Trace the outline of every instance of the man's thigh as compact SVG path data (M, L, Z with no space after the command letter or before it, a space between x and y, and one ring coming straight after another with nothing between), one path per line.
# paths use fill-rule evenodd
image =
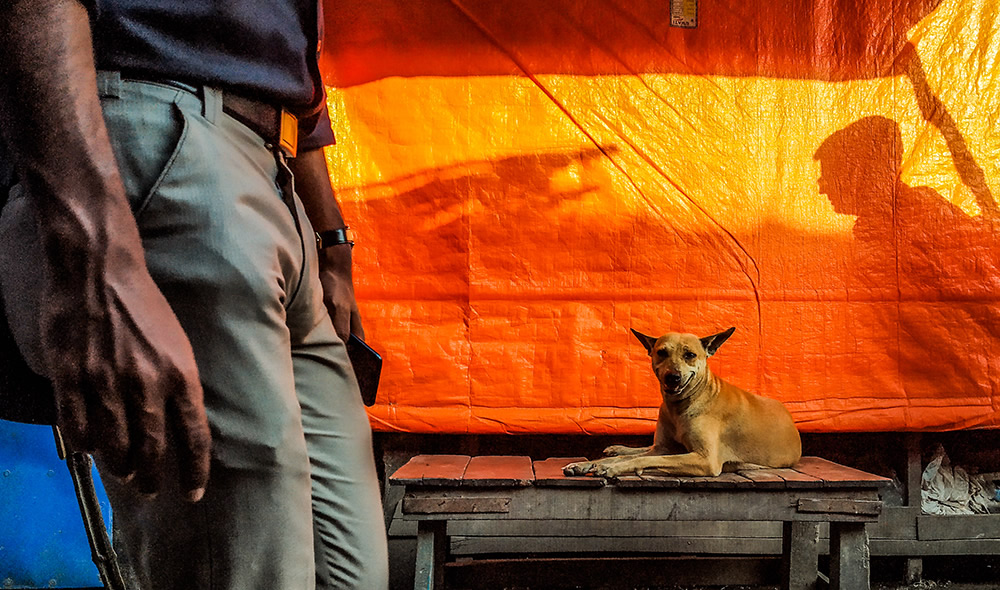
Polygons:
M295 385L287 309L297 296L303 263L302 238L275 182L277 164L258 137L217 110L208 113L199 96L165 85L125 81L113 94L102 98L105 116L146 252L147 267L177 315L191 341L200 372L213 439L212 475L203 501L196 505L186 504L168 487L155 499L142 498L112 481L108 487L118 528L131 564L148 588L313 588L314 574L310 468Z

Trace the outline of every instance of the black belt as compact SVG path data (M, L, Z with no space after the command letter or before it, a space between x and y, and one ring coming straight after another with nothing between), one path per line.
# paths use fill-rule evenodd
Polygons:
M268 143L281 149L287 157L294 158L297 150L298 125L296 117L286 110L266 103L223 91L223 111L242 123L259 135Z

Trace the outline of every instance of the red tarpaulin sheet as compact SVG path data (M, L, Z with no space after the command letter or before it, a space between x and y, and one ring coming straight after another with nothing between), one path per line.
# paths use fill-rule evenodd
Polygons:
M652 433L660 396L644 350L629 332L687 331L704 336L735 325L738 331L711 361L717 373L740 386L786 403L802 431L940 430L999 426L1000 253L995 226L1000 158L1000 8L996 2L824 0L700 0L695 29L670 26L670 0L329 0L323 64L338 144L327 153L345 217L360 236L354 255L357 291L368 338L386 356L379 401L369 413L377 430L454 433Z

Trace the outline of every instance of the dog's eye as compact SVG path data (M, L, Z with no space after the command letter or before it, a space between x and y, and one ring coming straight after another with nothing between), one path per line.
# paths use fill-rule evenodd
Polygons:
M657 349L656 352L657 356L661 358L664 358L668 356L668 352L664 349Z
M694 352L690 351L686 351L683 355L683 357L686 361L690 361L694 360L698 357L697 356Z

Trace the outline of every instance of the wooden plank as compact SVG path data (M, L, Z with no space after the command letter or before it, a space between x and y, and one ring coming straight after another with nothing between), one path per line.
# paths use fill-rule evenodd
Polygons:
M876 487L891 484L890 479L835 463L818 457L803 457L792 469L806 475L814 477L823 481L825 487Z
M744 477L736 473L723 473L718 476L712 477L679 477L679 484L681 488L702 488L713 489L736 488L754 488L754 481Z
M751 531L742 538L726 534L715 535L705 534L686 535L682 532L670 531L662 535L651 534L644 536L641 527L635 536L629 535L626 528L609 532L598 529L592 536L579 533L556 526L548 537L542 531L551 521L531 521L527 523L537 529L522 536L512 535L501 529L484 537L482 531L465 529L463 525L497 527L504 525L509 521L454 520L448 525L454 549L456 539L462 539L462 553L478 554L522 552L527 553L571 553L570 548L591 552L706 553L757 555L781 555L780 523L768 523L778 527L778 534L769 534L763 531ZM928 541L870 537L871 556L911 558L923 556L992 556L1000 554L1000 539L977 539ZM418 521L407 521L396 518L389 535L394 538L416 537ZM828 554L826 524L818 523L821 530L819 548L820 555ZM685 527L705 524L709 521L697 522L667 521L661 524L672 524ZM742 522L748 526L758 524L753 522ZM620 521L613 521L619 525L627 524Z
M979 539L928 541L887 539L871 539L872 555L885 556L898 556L902 557L927 556L984 555L995 555L1000 554L1000 540L994 539Z
M772 521L797 520L820 521L824 520L864 522L875 520L872 516L844 514L813 514L798 512L796 507L802 491L786 489L779 490L733 489L623 488L619 486L607 486L600 488L551 488L528 486L503 490L503 495L512 497L509 514L491 515L487 517L517 520L592 520L753 520ZM495 489L462 487L453 489L415 488L406 490L409 497L492 497L498 495ZM842 498L842 490L812 489L808 495L817 499ZM855 490L858 500L878 500L877 490ZM475 514L454 514L453 519L483 519L488 516ZM421 515L403 515L407 518L420 519Z
M465 455L419 455L412 458L395 472L390 478L390 482L394 484L413 486L439 486L456 485L462 478L467 466L470 461L470 457Z
M603 558L599 556L565 558L561 557L524 559L481 559L464 561L448 565L448 581L450 586L462 588L624 588L671 587L697 585L721 586L734 584L756 586L763 585L776 580L778 576L778 560L774 558L706 557L623 557Z
M533 463L534 477L534 485L539 486L558 487L562 486L571 487L601 487L606 484L604 478L585 476L565 476L562 470L564 466L572 462L585 461L584 457L570 457L568 458L551 458Z
M632 475L615 477L614 483L617 487L626 489L633 488L648 488L655 489L676 488L680 486L680 478L670 476L644 475L640 476Z
M767 471L785 480L785 488L819 488L823 486L823 481L820 479L793 469L782 468L780 469L770 469Z
M927 541L986 539L1000 539L1000 515L994 514L987 515L958 515L950 516L924 515L917 517L917 535L919 540Z
M877 523L872 523L868 528L870 538L880 538L902 540L912 540L917 539L917 529L916 519L919 514L919 508L911 507L888 506L883 504L882 512Z
M797 508L799 512L808 513L839 514L877 516L881 513L882 501L841 499L821 499L799 498Z
M584 537L588 538L607 537L650 539L668 537L683 541L703 538L780 540L782 536L782 523L775 521L633 521L611 520L547 520L485 519L478 520L450 519L448 530L452 536L510 538L515 543L526 537ZM390 527L389 533L391 537L416 536L417 520L403 520L401 511ZM828 523L818 522L821 540L828 538ZM558 552L558 547L551 550Z
M727 472L720 475L716 480L719 481L730 481L735 484L735 487L740 488L757 488L756 483L753 479L748 478L737 472Z
M404 494L404 487L400 485L387 485L385 489L383 497L383 512L384 522L387 529L390 527L394 514Z
M725 555L781 555L782 543L781 538L714 538L710 537L692 538L659 537L651 538L627 537L582 537L540 536L519 538L513 537L469 537L451 534L451 554L467 556L509 554L580 554L597 555L638 553L649 554L659 553Z
M782 531L780 522L696 521L647 521L591 520L582 521L548 520L542 521L528 520L490 521L486 520L464 521L454 520L449 529L452 535L504 537L530 537L534 536L553 537L630 537L644 539L660 537L707 538L780 538Z
M779 475L775 473L773 469L756 469L754 470L744 470L737 472L743 477L754 482L754 487L761 489L773 489L786 487L786 480Z
M736 473L724 473L718 476L712 477L680 476L658 475L655 470L648 470L640 476L633 475L621 476L613 479L613 483L627 487L647 487L654 488L659 487L705 488L709 489L726 488L751 488L756 487L754 481Z
M682 540L709 538L736 539L740 538L781 540L782 528L780 522L757 521L647 521L591 520L570 521L564 520L473 520L455 519L450 521L449 528L450 535L470 537L481 536L498 538L509 537L520 539L526 537L609 537L650 539L664 537L672 537ZM395 537L416 535L416 521L396 518L390 527L389 535ZM821 530L825 531L826 525L821 523Z
M534 474L531 459L526 456L474 456L469 462L462 479L461 485L475 487L522 487L530 485L534 479Z
M426 497L420 498L404 497L402 505L403 514L420 514L424 515L437 514L501 514L508 513L510 509L510 498L502 497Z

